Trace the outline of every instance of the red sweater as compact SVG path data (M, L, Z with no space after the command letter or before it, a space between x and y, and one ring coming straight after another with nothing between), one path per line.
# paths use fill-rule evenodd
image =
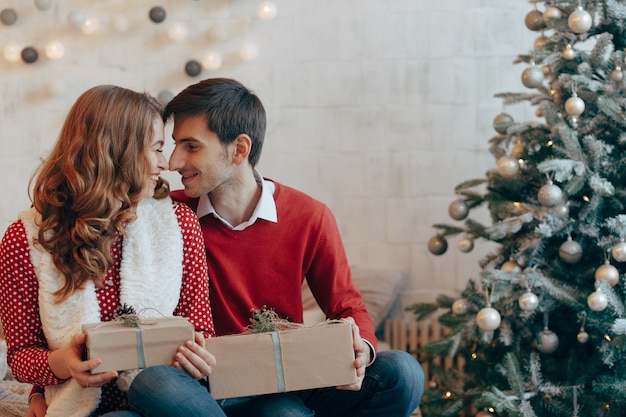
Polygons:
M210 299L216 335L241 333L250 322L251 310L265 306L272 309L282 318L301 323L303 318L301 287L305 277L313 294L328 319L353 317L360 329L361 336L376 346L373 324L359 293L353 284L347 258L334 216L326 205L295 189L276 183L276 188L273 196L276 204L278 223L257 219L255 223L240 231L232 230L211 214L201 217L200 222L206 245L210 283ZM182 189L171 193L172 199L182 201L196 211L199 199L186 198Z

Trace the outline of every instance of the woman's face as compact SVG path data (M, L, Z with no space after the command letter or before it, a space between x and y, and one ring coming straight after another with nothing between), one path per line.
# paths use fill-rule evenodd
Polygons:
M163 170L168 169L168 162L163 154L164 138L164 122L158 118L154 120L153 127L154 134L151 140L148 151L148 158L150 170L149 177L147 178L146 197L153 197L156 185L161 172Z

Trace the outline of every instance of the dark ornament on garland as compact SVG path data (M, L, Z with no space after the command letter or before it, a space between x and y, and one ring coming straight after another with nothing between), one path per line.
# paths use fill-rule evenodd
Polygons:
M21 54L22 60L26 63L30 64L36 62L38 58L38 54L35 48L31 47L26 47L22 50Z
M149 17L152 22L156 23L160 23L164 21L166 17L166 12L164 8L160 6L155 6L150 9L149 13Z
M15 24L17 20L17 14L14 9L10 8L4 8L0 13L0 21L5 25L9 26Z
M202 71L202 67L200 63L198 61L194 60L190 60L186 63L185 68L185 70L186 74L192 77L198 76L201 72Z
M428 243L428 248L431 253L435 255L441 255L445 253L448 247L447 241L442 237L437 235L431 238Z

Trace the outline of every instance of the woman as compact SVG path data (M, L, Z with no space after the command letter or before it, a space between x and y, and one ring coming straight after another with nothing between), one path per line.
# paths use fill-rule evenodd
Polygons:
M169 200L167 183L158 176L168 166L161 149L164 144L164 126L161 118L162 108L153 97L116 86L93 87L81 95L70 110L55 146L35 176L31 194L32 208L23 212L7 230L0 246L0 315L8 347L8 361L16 379L44 388L48 416L75 416L100 415L127 408L127 397L116 385L117 372L90 373L99 363L99 359L82 360L81 355L85 340L81 324L112 320L117 308L126 304L149 315L185 316L197 330L196 338L182 346L172 360L173 365L199 379L207 375L214 358L203 349L204 339L214 334L208 296L208 278L203 239L195 214L186 206ZM39 414L46 406L35 391L33 399L39 403L28 412ZM203 366L189 364L199 357L204 358ZM129 412L115 415L137 415Z

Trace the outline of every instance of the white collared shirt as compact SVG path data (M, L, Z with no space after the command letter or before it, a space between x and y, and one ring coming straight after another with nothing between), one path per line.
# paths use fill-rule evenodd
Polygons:
M231 225L228 221L221 217L215 210L207 193L200 196L196 212L198 217L201 218L209 214L213 214L218 219L224 223L229 229L240 231L255 223L256 219L262 219L276 223L277 219L276 205L273 196L275 189L275 184L271 181L265 180L255 167L254 172L255 180L262 185L262 192L258 203L250 219L235 226Z

